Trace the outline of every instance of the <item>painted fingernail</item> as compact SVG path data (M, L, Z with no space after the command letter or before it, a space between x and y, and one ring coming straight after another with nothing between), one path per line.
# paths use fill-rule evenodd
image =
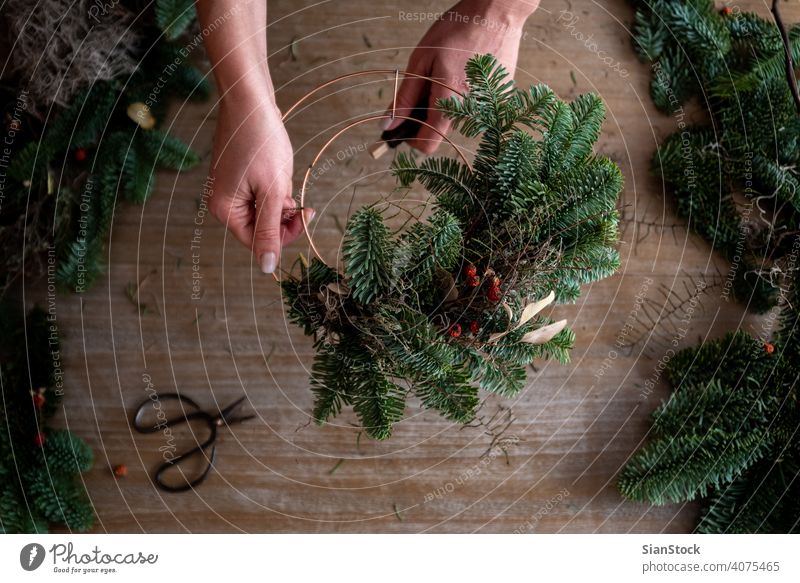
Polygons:
M262 255L261 260L261 269L264 274L270 274L274 272L276 267L276 254L273 252L267 252Z

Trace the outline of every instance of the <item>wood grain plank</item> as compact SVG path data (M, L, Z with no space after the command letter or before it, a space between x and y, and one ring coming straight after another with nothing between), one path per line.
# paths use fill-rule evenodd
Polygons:
M205 156L203 164L188 173L159 175L155 196L143 206L121 205L116 209L108 272L93 290L83 296L61 296L56 307L63 332L67 387L63 423L86 437L98 454L96 467L85 477L103 532L685 532L692 528L696 510L692 505L657 508L622 501L613 484L616 473L646 436L648 415L667 393L662 381L647 390L647 382L659 380L659 335L671 338L664 328L624 330L642 292L659 315L664 303L659 288L674 293L726 275L728 267L674 217L672 201L648 169L656 144L676 128L676 120L656 112L648 97L649 74L630 48L632 10L624 0L544 3L525 29L517 78L519 83L547 82L565 99L586 91L598 91L609 108L599 150L619 163L625 176L623 266L618 276L588 287L577 305L557 308L579 334L571 365L539 364L523 393L508 402L489 397L482 412L485 416L513 414L507 456L496 449L485 455L492 439L485 426L458 428L412 403L391 441L379 444L359 436L351 413L322 428L308 423L311 400L307 377L313 353L309 341L286 321L277 286L254 267L250 255L199 209L216 115L212 102L174 107L173 129ZM274 0L270 2L269 57L282 108L323 80L361 68L400 68L429 23L400 22L397 11L438 11L448 2L323 2ZM165 495L152 487L147 474L162 458L163 435L138 436L129 427L132 408L147 396L143 375L148 375L159 394L180 389L209 407L245 395L259 419L222 431L215 474L194 493ZM308 197L320 210L313 235L321 248L336 251L348 210L387 192L387 157L375 162L364 150L377 136L377 128L360 126L335 146L345 154L315 180ZM329 92L287 123L296 152L295 184L324 137L343 120L385 110L392 85L375 81L340 92ZM751 329L759 324L711 285L691 319L690 334L678 339L682 347L740 326ZM202 298L192 299L192 240L200 221L199 258ZM629 74L624 77L607 66L574 35L587 35ZM144 315L125 296L126 285L140 282ZM580 17L573 32L558 21L563 8ZM116 481L109 468L121 462L129 467L128 477ZM309 249L301 241L285 252L285 263ZM800 11L795 3L784 8L788 20L800 20ZM614 346L639 334L642 340L626 351ZM740 7L767 13L762 4L747 0ZM352 194L354 182L376 182Z

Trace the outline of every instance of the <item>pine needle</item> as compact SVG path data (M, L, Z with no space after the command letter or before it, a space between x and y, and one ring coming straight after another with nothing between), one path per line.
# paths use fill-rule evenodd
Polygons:
M399 509L398 505L395 501L392 505L393 507L394 513L398 521L403 522L404 520Z
M340 467L345 461L345 459L341 457L336 463L330 470L327 471L328 475L333 475Z

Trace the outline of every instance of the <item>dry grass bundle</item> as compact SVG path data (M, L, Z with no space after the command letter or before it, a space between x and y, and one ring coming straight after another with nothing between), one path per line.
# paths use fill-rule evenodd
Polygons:
M11 71L20 75L22 83L29 93L35 106L41 108L52 104L66 106L81 89L98 80L108 80L132 72L138 63L133 54L139 37L131 28L133 14L114 0L105 3L100 0L45 0L34 3L24 0L6 0L2 9L13 41L10 48L9 63Z

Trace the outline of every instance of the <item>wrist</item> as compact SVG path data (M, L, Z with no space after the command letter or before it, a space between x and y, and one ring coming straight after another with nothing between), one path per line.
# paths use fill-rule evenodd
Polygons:
M250 116L256 111L267 118L280 120L282 115L277 105L271 84L259 83L260 84L234 85L224 92L220 91L220 111L226 115L237 117L244 115Z
M503 18L509 22L522 25L533 12L538 8L539 0L486 0L482 3L485 7L485 12L489 15L493 14L499 18Z
M230 70L217 69L221 73L214 76L220 100L224 104L248 105L255 106L262 104L268 104L275 105L274 87L268 70L265 66L255 70L251 69L240 73Z

